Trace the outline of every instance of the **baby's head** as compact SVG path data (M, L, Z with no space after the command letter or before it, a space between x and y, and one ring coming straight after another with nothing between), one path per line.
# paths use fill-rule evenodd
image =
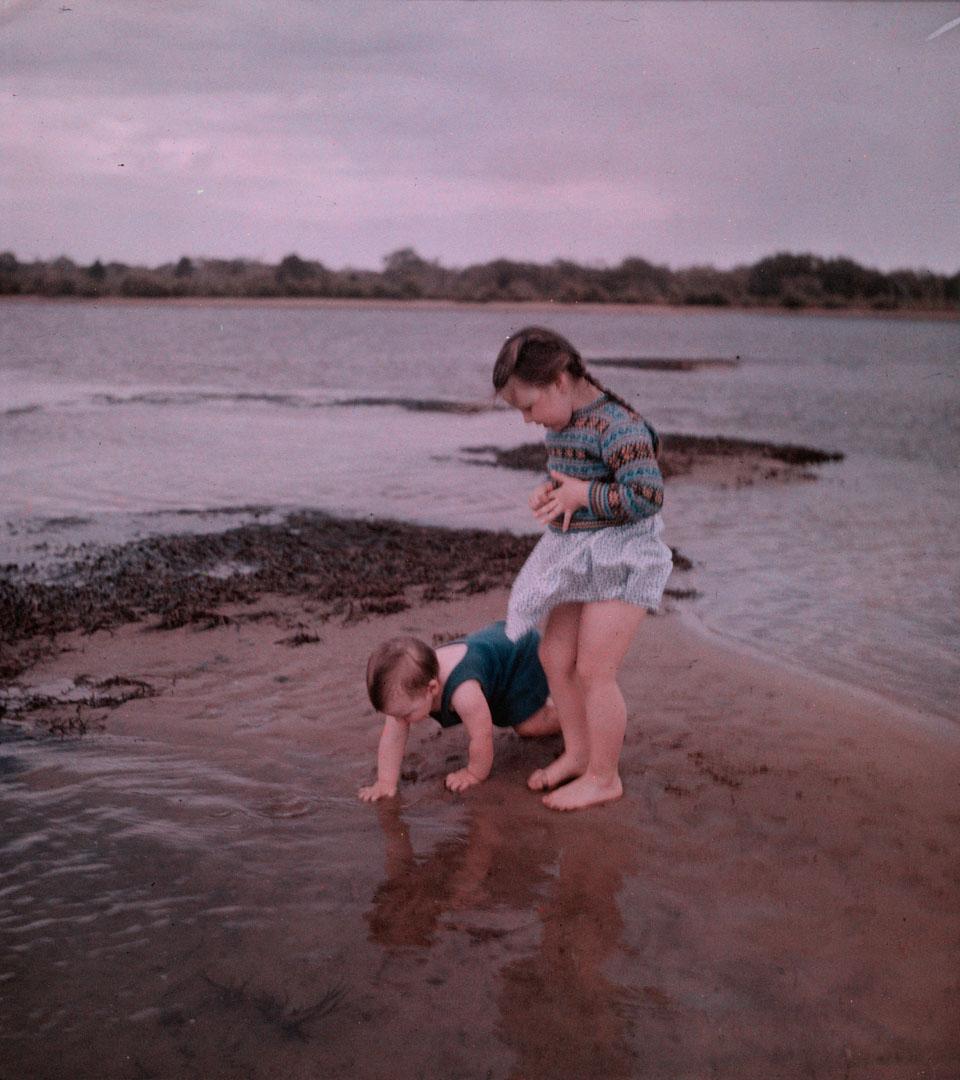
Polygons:
M415 637L401 636L389 639L376 648L369 658L367 668L367 686L370 700L376 710L406 722L414 722L425 718L429 713L434 695L439 687L439 667L436 653L431 647Z

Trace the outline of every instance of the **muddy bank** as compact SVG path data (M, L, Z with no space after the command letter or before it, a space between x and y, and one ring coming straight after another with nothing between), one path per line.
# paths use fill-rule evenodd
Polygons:
M186 626L201 630L266 622L280 629L278 643L293 648L321 642L320 629L333 618L340 626L407 609L411 604L451 600L509 586L539 536L436 528L385 521L346 521L318 513L299 513L273 525L247 525L219 534L165 536L97 551L65 570L68 580L55 583L36 582L0 575L0 716L15 717L57 706L113 707L148 691L135 682L89 683L41 696L21 693L12 682L23 671L57 650L56 637L76 630L86 635L128 623L141 623L147 631L164 631ZM670 587L665 595L677 600L696 599L695 589ZM675 572L692 570L692 561L672 548Z
M316 611L348 619L403 609L407 590L418 589L421 598L436 599L452 592L480 592L511 581L537 539L501 533L421 527L397 522L344 520L319 512L301 512L273 524L250 523L221 533L162 536L85 553L61 571L60 581L32 582L10 567L0 579L0 637L6 674L20 665L12 650L16 643L73 629L89 632L127 622L149 620L157 628L168 629L187 624L215 624L224 619L219 607L250 603L265 594L296 595Z
M25 567L0 567L0 679L11 679L51 649L53 636L76 629L88 633L126 623L143 622L153 629L171 629L184 625L205 628L263 617L242 609L266 596L299 597L308 622L287 620L287 640L294 645L332 617L345 622L403 610L412 602L429 602L509 586L538 536L421 526L381 520L343 520L321 512L302 512L271 522L250 522L222 532L158 536L114 547L79 546L51 581ZM805 447L725 438L664 434L661 466L666 478L698 480L722 486L815 479L811 467L842 459L842 455ZM506 450L495 447L464 447L466 461L542 473L546 452L539 442ZM697 592L672 582L666 594L673 599L695 599ZM690 561L674 550L675 571L689 570ZM426 408L444 403L420 402Z
M14 677L47 649L54 635L77 629L87 633L141 620L156 631L187 625L205 628L264 617L241 609L267 596L298 597L311 625L292 624L289 644L302 644L298 637L316 632L311 627L334 617L345 623L405 609L412 600L430 602L509 586L539 536L421 526L392 521L343 520L320 512L299 512L278 523L250 523L221 533L160 536L110 548L94 548L61 570L59 581L34 581L13 567L0 574L0 680ZM690 569L690 560L675 552L677 570ZM222 610L229 605L239 609L229 615Z
M817 479L811 467L844 460L844 454L797 445L738 439L721 436L700 436L675 433L661 434L660 468L665 479L685 478L722 484L743 485L759 481L788 481ZM505 450L492 446L463 447L463 451L472 463L543 473L546 467L546 451L543 443L530 443Z
M731 369L739 366L742 358L738 355L734 357L720 357L716 358L706 357L678 358L656 357L630 358L623 357L597 358L588 359L587 364L591 367L601 367L653 371L688 372L708 369Z
M54 581L31 579L30 568L0 567L0 678L13 678L46 650L53 635L75 629L90 632L128 622L149 621L153 627L167 629L183 625L213 626L226 619L243 620L243 612L226 617L220 609L225 605L249 605L266 594L301 597L308 611L322 621L334 616L346 621L405 609L411 599L430 601L509 585L535 543L536 536L431 527L388 521L342 520L321 512L301 512L272 523L252 522L218 533L159 536L115 547L81 547ZM841 460L843 455L801 446L671 433L663 436L661 467L667 480L686 479L727 486L816 479L811 467ZM541 473L545 468L545 446L540 442L505 450L492 446L464 447L465 461ZM671 587L667 594L677 599L696 597L694 590ZM675 569L690 569L689 561L674 552ZM311 631L294 625L292 635ZM444 403L420 402L432 408Z
M465 733L425 724L411 735L399 798L368 807L355 797L373 773L380 725L364 695L363 668L371 647L393 633L452 636L503 616L505 589L324 628L321 642L290 650L272 620L145 632L137 624L64 639L66 648L31 672L24 688L39 694L51 686L104 687L119 676L155 689L109 711L84 710L96 734L81 740L5 739L0 765L6 871L0 904L5 1077L81 1077L251 1077L442 1077L768 1080L803 1076L827 1080L953 1080L960 1047L956 1023L960 890L956 861L958 739L906 712L728 649L676 613L645 620L621 670L629 720L622 761L624 799L582 815L555 815L525 788L526 776L558 753L559 739L526 740L498 731L492 777L461 796L445 791L442 778L465 761ZM300 599L268 597L266 607L297 616Z

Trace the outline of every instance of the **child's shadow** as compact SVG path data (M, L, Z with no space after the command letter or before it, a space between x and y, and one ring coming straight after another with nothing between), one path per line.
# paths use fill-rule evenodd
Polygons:
M498 965L501 980L497 1030L517 1055L516 1074L530 1080L567 1075L631 1076L632 1057L627 1040L631 993L604 974L605 964L622 945L623 923L617 900L624 876L636 868L637 833L611 812L561 817L541 808L538 798L491 781L476 793L469 809L466 835L440 839L425 856L415 854L397 799L377 804L386 839L386 878L377 889L367 916L371 938L389 951L411 946L429 949L440 934L467 931L469 946L467 965L479 963ZM459 988L448 984L444 993L455 1000ZM517 946L524 939L531 943L518 959Z

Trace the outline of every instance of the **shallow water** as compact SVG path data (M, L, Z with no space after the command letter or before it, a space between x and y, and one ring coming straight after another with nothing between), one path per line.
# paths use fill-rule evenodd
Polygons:
M559 1006L590 1006L605 1019L630 992L601 973L601 964L621 943L616 897L627 863L619 865L600 896L591 897L569 863L593 864L584 832L561 839L549 822L498 799L466 809L461 800L432 801L427 814L392 802L373 809L315 793L336 786L319 755L289 753L260 766L245 754L190 754L148 741L99 738L78 743L4 742L0 802L5 821L0 879L0 998L0 1075L45 1077L430 1076L508 1075L513 1060L529 1060L531 1033L522 1016L545 1005L532 999L533 987L555 980ZM626 1076L627 1032L622 1022L589 1041L605 1076ZM549 1025L562 1033L550 1054L587 1051L574 1031L565 1037L555 1015ZM573 965L564 941L584 952L587 963ZM576 931L584 919L597 928L585 942ZM509 863L503 864L502 837L511 836ZM547 1076L535 1063L528 1076Z
M25 738L0 724L0 1073L1 1080L278 1077L625 1078L820 1076L942 1076L954 1035L926 1019L944 960L955 877L909 787L883 781L849 829L870 839L866 850L832 833L834 800L870 792L869 774L797 751L791 768L777 771L778 748L703 758L698 739L738 718L682 714L630 732L630 790L619 812L550 816L523 792L523 776L557 748L500 743L496 775L468 800L441 792L449 742L427 742L401 802L366 808L352 797L353 778L368 773L375 734L357 729L356 662L325 673L329 697L305 675L312 658L288 652L282 677L275 656L229 631L235 669L218 652L168 694L136 703L134 731L69 740ZM491 347L526 315L496 311L25 304L0 308L0 538L4 559L54 565L83 540L119 540L157 530L220 528L252 516L240 506L307 507L524 530L528 476L463 463L461 447L534 439L510 413L420 414L393 407L339 409L328 402L362 394L485 399ZM698 614L723 632L793 660L951 714L957 669L956 324L672 313L562 313L542 317L583 343L586 354L744 355L737 370L609 375L661 428L811 443L848 454L814 483L724 491L678 483L668 492L667 538L697 560ZM765 784L771 796L755 813L739 801ZM882 904L862 899L877 876L888 882ZM202 648L187 639L188 665Z
M17 992L4 998L3 1059L20 1063L19 1075L49 1076L58 1057L67 1076L243 1076L259 1050L305 1040L304 1024L314 1032L343 1004L345 967L360 973L364 939L344 939L341 906L353 889L372 891L376 871L350 855L357 849L342 814L325 814L323 802L306 790L298 794L294 776L284 775L282 785L214 761L180 756L154 743L100 740L89 744L4 744L12 768L3 784L4 820L2 902L3 972Z
M526 496L532 477L472 464L462 448L489 444L508 447L540 436L505 410L466 415L406 411L396 406L339 407L336 402L358 396L452 399L489 404L490 363L500 341L525 321L539 320L567 333L588 356L740 356L740 367L669 373L605 370L601 373L663 430L798 442L845 453L843 463L822 466L818 483L725 491L678 483L667 490L665 537L699 564L692 584L704 594L694 608L713 629L802 665L955 718L960 677L960 501L954 473L960 454L960 322L711 312L547 311L217 304L210 305L17 303L4 305L0 330L0 561L49 568L79 543L117 541L158 531L217 529L251 518L250 506L275 517L286 508L316 507L347 515L393 516L422 522L528 530Z
M523 787L523 776L555 755L559 745L498 736L496 774L465 798L443 792L440 779L462 744L450 733L414 744L407 761L420 771L398 800L363 806L348 789L371 766L374 731L362 731L351 695L309 711L297 706L311 695L290 678L282 701L270 703L266 668L233 706L214 677L187 679L188 689L142 702L126 718L137 730L68 741L20 738L0 727L0 1078L95 1080L348 1077L352 1080L425 1077L620 1080L713 1076L751 1080L803 1075L871 1080L921 1074L947 1080L957 1035L943 1019L952 1016L957 879L947 850L951 831L897 782L852 769L844 754L790 753L785 769L774 737L740 729L708 701L706 717L655 709L658 719L633 726L625 750L629 791L617 808L570 816L548 813ZM327 672L320 691L345 676Z

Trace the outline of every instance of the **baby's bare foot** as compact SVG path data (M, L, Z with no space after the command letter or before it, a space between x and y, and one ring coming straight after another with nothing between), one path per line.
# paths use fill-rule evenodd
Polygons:
M617 774L610 780L602 780L594 776L583 775L565 786L543 798L544 805L552 809L562 811L583 809L592 806L614 801L620 798L623 793L622 782Z
M560 733L561 729L556 708L549 701L542 709L515 727L517 734L523 737L540 737Z
M546 768L535 770L528 779L528 789L535 791L548 791L570 779L581 776L585 768L583 764L566 753L564 753Z

